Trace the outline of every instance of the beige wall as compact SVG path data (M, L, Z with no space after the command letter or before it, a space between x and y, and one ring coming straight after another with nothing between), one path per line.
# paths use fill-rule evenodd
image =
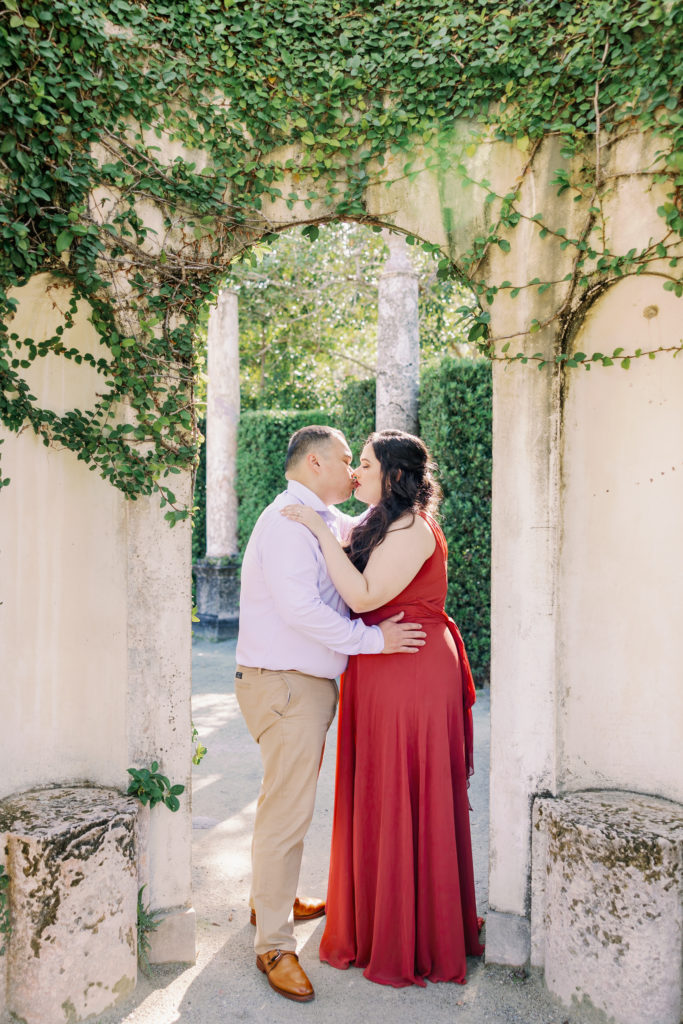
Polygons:
M640 791L683 801L682 723L683 718L683 358L661 353L655 360L638 360L627 370L600 367L571 375L564 415L562 475L563 530L560 585L558 672L558 759L561 789L613 787ZM676 341L682 304L656 281L640 278L618 284L593 306L575 342L582 351L656 348Z
M126 504L121 495L68 452L48 450L29 427L19 435L3 432L3 472L12 482L0 495L0 647L3 653L3 769L0 773L0 795L50 781L92 780L105 785L121 785L127 764L126 690ZM90 368L51 354L34 363L27 375L37 401L60 413L71 406L85 408L93 401L98 375ZM21 337L46 338L61 324L69 293L62 287L45 288L54 281L43 274L15 293L20 305L11 327ZM98 339L83 309L65 340L84 351L100 356Z
M147 883L146 898L157 908L186 908L191 900L190 869L191 812L190 689L191 596L189 523L169 529L155 497L130 502L69 451L46 448L28 427L18 435L3 430L2 473L12 481L0 494L0 629L3 739L1 749L0 796L55 782L89 782L126 789L129 779L125 769L158 761L172 782L187 786L178 813L159 806L141 818L140 881ZM90 407L104 379L86 365L50 355L35 362L26 375L38 402L56 411ZM46 339L63 321L70 292L47 275L40 275L14 293L20 305L10 327L20 338ZM83 307L63 339L65 345L100 357L104 352ZM194 960L194 919L180 913L170 959ZM189 476L174 477L174 491L181 500L189 498Z

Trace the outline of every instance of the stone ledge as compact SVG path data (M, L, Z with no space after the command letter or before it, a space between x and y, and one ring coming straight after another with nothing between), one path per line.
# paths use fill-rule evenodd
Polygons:
M630 792L589 791L558 798L538 798L533 806L532 867L531 962L544 969L547 987L566 1004L589 1003L620 1024L679 1024L681 1017L681 963L683 951L683 806L663 799Z
M192 568L196 583L198 617L199 621L193 624L194 634L216 642L237 637L239 618L239 595L240 591L239 564L238 559L232 558L218 561L210 559L203 559L195 563Z
M181 908L166 912L164 917L160 920L157 929L149 934L150 947L149 956L149 962L155 964L178 963L194 964L196 960L196 917L194 908Z
M524 966L529 962L530 948L530 923L528 919L519 915L488 910L486 916L486 938L485 961L489 963L518 967Z
M0 801L0 827L5 855L5 866L10 878L9 895L12 932L7 951L6 1009L28 1024L71 1024L103 1011L127 996L137 982L136 912L137 908L137 803L116 791L102 788L74 786L34 790Z
M228 618L199 613L197 621L193 622L193 633L197 636L213 642L220 642L237 637L239 628L239 617Z

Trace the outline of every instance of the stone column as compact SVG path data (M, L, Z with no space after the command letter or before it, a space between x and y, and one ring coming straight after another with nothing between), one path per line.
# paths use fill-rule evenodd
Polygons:
M206 432L206 557L194 567L197 589L197 602L200 622L195 624L195 631L214 640L221 640L235 635L238 621L237 500L235 488L238 425L240 410L238 299L236 292L226 288L219 295L217 304L211 312L208 327L208 378Z
M144 900L154 911L161 911L159 928L151 934L150 962L194 962L196 954L195 913L192 904L191 848L192 834L191 801L191 580L188 570L191 560L191 532L187 520L169 530L157 497L147 496L130 503L127 512L127 630L124 642L127 650L126 755L118 777L123 785L127 785L126 767L147 768L155 760L171 783L185 786L178 811L171 813L164 805L139 809L139 840L138 886L145 885ZM190 473L186 472L174 477L174 492L182 503L190 501Z
M418 276L411 263L405 237L386 230L383 234L390 251L390 256L379 279L378 296L378 334L376 412L376 429L399 429L416 433L418 420L419 357Z

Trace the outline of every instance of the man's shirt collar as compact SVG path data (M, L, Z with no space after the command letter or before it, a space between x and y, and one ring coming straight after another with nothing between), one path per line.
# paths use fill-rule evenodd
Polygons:
M287 492L303 503L321 513L334 516L335 512L333 508L328 507L314 492L299 482L290 480L288 481Z

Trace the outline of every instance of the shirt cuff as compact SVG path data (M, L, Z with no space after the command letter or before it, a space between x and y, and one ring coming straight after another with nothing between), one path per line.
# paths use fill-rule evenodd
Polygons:
M384 648L384 637L379 625L377 625L367 627L363 639L362 647L360 653L367 654L378 654L383 652Z

